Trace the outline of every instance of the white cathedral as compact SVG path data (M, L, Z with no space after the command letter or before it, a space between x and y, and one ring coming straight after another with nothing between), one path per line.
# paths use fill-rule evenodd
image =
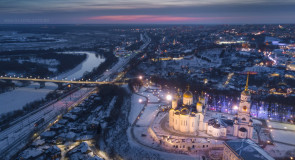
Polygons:
M205 98L201 97L200 96L199 101L195 106L197 107L194 107L193 102L193 95L188 89L183 95L182 101L182 105L180 100L181 98L179 91L176 97L172 100L172 104L171 108L169 112L169 126L173 128L175 130L177 130L181 132L188 132L193 133L197 131L197 130L202 131L204 126L203 122L204 118L203 111L203 106L205 103Z
M239 103L238 112L233 120L225 117L208 119L210 120L204 122L204 113L203 109L206 108L206 101L204 96L199 96L199 102L193 105L193 94L188 90L183 94L182 103L180 93L177 94L172 101L172 105L169 111L169 127L174 130L179 132L186 133L196 133L202 131L214 137L226 137L227 135L231 135L240 138L247 138L252 139L253 133L253 129L252 120L250 116L251 96L250 92L248 89L248 74L245 90L241 94L240 105Z

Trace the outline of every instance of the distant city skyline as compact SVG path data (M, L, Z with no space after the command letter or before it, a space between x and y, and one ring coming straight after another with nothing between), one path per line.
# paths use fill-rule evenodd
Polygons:
M23 1L13 0L2 0L0 3L0 24L42 23L55 24L250 24L273 23L277 24L290 23L295 23L295 0L286 0L282 1L276 0L246 0L242 1L238 0L187 0L180 1L176 0L163 0L159 1L155 0L101 0L97 1L93 0L86 0L82 2L75 0L60 1L56 0L49 1L39 0L27 0Z

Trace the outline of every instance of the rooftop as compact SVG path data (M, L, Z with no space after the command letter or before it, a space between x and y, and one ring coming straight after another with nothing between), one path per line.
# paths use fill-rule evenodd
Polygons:
M247 160L274 160L274 158L273 158L260 147L251 140L249 139L237 139L233 140L230 140L225 142L224 144L233 151L236 155L242 159Z

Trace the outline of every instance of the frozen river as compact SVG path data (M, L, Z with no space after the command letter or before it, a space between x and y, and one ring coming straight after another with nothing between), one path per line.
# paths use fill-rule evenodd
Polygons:
M69 71L58 76L57 75L57 79L62 79L67 78L67 80L72 80L77 79L82 77L85 72L91 72L93 68L97 67L100 64L106 60L102 57L103 56L98 55L97 56L95 52L87 52L83 51L79 52L62 52L68 54L68 53L73 54L87 54L87 58L84 62L77 66L73 69Z
M46 87L39 89L39 84L37 83L31 83L29 86L16 88L16 89L9 92L4 93L0 94L0 114L5 113L16 110L21 109L24 105L33 101L39 100L46 97L47 94L51 91L55 90L57 87L57 85L53 83L46 83ZM87 54L87 58L80 64L73 69L67 72L63 73L56 77L59 79L62 79L67 78L68 80L81 78L85 72L90 72L94 68L100 65L105 60L102 56L94 54L96 53L94 52L88 52L83 51L79 52L66 52L64 53L69 53L74 54L72 53L81 54Z

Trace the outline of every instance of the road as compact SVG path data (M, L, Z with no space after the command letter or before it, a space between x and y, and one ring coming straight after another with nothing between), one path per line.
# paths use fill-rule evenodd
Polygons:
M133 52L129 57L125 58L120 58L118 63L117 63L109 70L105 71L102 75L97 81L103 82L104 81L108 81L109 76L110 77L115 73L126 66L130 61L132 59L138 54ZM151 41L151 40L145 32L144 37L145 35L144 43L137 52L141 52L142 51L148 46Z

